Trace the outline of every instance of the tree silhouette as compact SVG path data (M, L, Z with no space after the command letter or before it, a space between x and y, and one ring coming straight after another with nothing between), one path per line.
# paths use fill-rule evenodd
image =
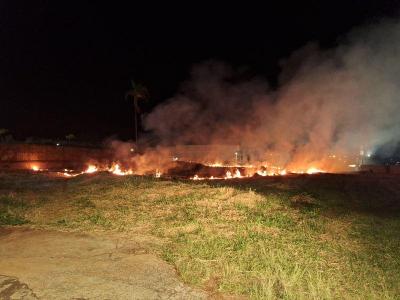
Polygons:
M127 99L133 99L134 109L135 134L135 143L137 143L138 139L138 116L141 112L139 105L139 101L140 102L146 101L149 97L149 94L147 88L143 85L139 83L135 83L132 79L131 82L132 88L126 92L125 97Z

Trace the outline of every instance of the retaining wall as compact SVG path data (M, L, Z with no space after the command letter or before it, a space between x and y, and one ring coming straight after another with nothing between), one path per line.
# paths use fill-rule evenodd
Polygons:
M91 161L95 161L103 163L108 163L112 160L113 154L110 149L77 147L69 146L43 145L32 144L0 144L0 169L29 169L33 166L43 169L77 168L84 167L85 164Z

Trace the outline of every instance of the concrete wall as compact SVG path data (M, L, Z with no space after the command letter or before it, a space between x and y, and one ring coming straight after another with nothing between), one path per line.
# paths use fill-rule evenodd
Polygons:
M44 169L50 169L71 168L84 167L85 163L92 161L96 161L104 163L108 163L112 158L112 153L109 149L76 147L68 146L45 145L29 144L0 144L0 169L29 169L34 165Z

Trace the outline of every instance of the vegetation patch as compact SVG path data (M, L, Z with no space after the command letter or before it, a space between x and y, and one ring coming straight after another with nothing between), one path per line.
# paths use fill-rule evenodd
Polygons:
M28 221L22 217L14 214L10 212L4 210L0 210L0 226L3 225L10 225L12 226L25 224L30 222Z
M0 174L0 225L21 225L29 222L29 226L44 228L92 232L102 230L147 236L159 241L146 251L155 253L174 265L184 281L217 294L223 293L261 299L396 299L400 293L400 180L396 177L375 178L370 176L324 175L215 181L207 182L173 181L136 176L119 177L108 174L81 176L66 180L38 175L19 174Z

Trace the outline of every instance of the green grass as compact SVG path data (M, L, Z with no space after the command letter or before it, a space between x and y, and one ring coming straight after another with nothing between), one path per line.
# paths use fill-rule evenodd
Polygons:
M133 176L120 177L104 174L81 176L70 179L53 178L40 175L0 174L0 225L20 225L28 222L31 227L90 232L102 230L138 234L159 240L149 250L175 266L180 276L185 282L215 293L238 295L256 299L398 299L400 294L400 177L385 177L337 175L284 177L205 182L172 181Z
M10 195L0 195L0 225L21 225L29 222L22 217L22 212L26 209L26 205L24 201L15 197L13 193L8 194Z

